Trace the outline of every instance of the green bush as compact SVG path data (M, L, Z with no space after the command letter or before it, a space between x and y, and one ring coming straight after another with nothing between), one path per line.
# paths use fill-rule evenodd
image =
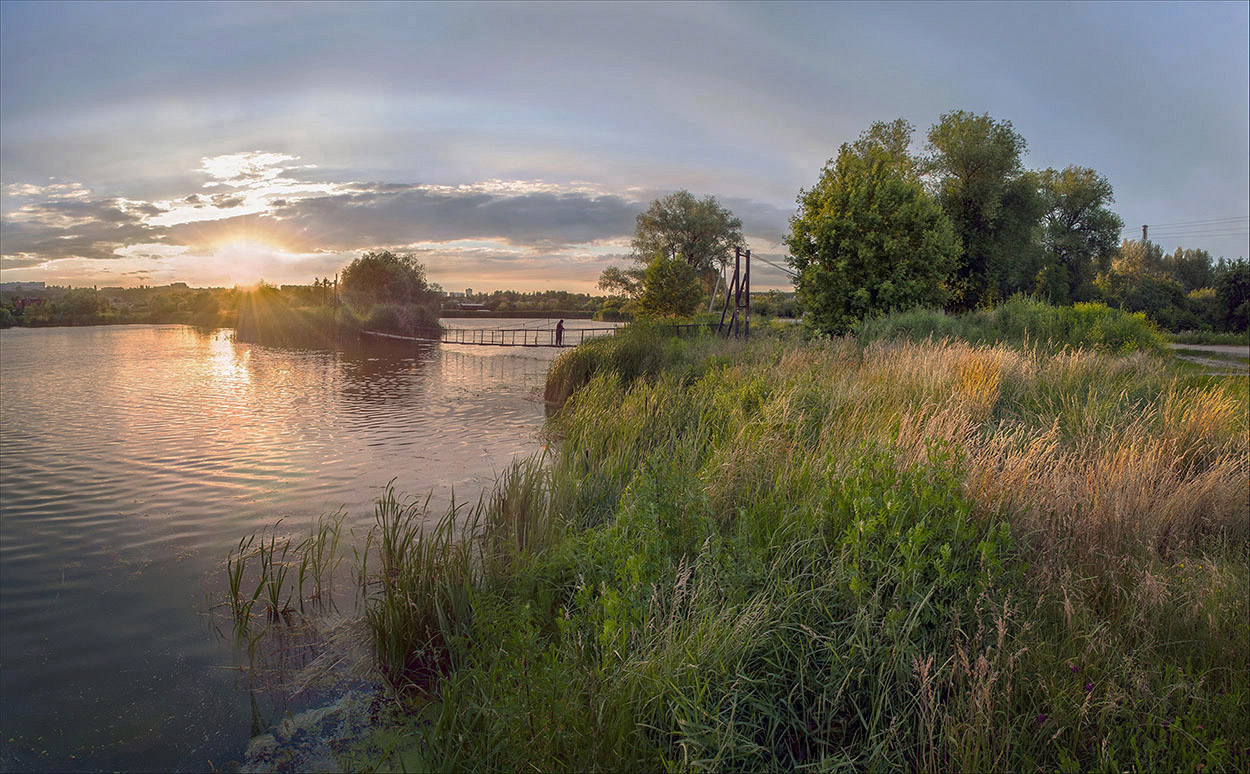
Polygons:
M882 339L958 339L976 343L1004 342L1016 345L1043 345L1072 349L1093 349L1123 353L1138 351L1161 352L1164 340L1143 313L1128 313L1097 303L1079 303L1072 306L1058 307L1027 298L1015 297L992 309L976 310L953 316L939 310L919 309L891 314L861 323L854 330L856 337L864 342Z

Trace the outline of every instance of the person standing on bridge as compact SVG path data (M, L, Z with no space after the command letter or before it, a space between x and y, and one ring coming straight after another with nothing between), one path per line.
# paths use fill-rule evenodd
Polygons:
M555 342L556 346L563 346L564 320L560 318L555 328Z

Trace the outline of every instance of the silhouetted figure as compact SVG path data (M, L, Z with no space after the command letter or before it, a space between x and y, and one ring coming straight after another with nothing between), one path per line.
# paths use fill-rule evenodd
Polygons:
M555 340L556 346L563 346L564 320L560 319L555 328Z

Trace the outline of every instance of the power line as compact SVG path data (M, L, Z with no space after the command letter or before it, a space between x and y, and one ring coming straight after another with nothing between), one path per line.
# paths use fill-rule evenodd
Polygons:
M1188 240L1197 240L1202 238L1215 237L1219 238L1243 236L1250 235L1250 232L1230 232L1226 233L1191 235L1169 235L1161 237L1159 239L1177 242Z
M775 268L784 272L792 278L796 278L797 274L791 269L779 265L757 255L753 255L752 258L763 262Z
M1238 217L1233 217L1193 221L1156 224L1148 224L1153 228L1161 228L1175 226L1182 226L1221 223L1229 221L1250 221L1250 216L1240 216Z
M1154 237L1195 236L1222 234L1230 231L1234 232L1245 231L1245 227L1240 228L1218 229L1207 231L1179 231L1156 233L1152 232L1149 236Z
M1241 228L1244 222L1250 221L1250 216L1236 217L1213 219L1201 221L1178 222L1159 224L1147 224L1149 229L1194 230L1200 230L1204 228ZM1123 232L1135 232L1138 227L1134 226L1124 227Z
M1217 231L1240 230L1244 230L1248 227L1247 224L1225 224L1227 225L1194 227L1184 228L1180 227L1162 228L1157 231L1152 227L1149 233L1154 234L1195 233L1207 233Z

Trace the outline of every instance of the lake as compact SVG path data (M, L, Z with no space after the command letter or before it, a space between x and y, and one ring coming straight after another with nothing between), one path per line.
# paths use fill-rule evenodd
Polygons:
M539 452L544 411L540 390L555 350L434 345L378 340L333 351L295 351L235 342L230 331L201 332L183 325L0 330L0 770L201 770L239 760L253 732L301 706L278 695L255 699L241 683L234 645L215 632L209 603L225 588L224 559L240 538L284 519L283 526L300 533L319 515L345 507L358 545L372 521L372 501L392 478L398 491L433 495L432 508L477 496L514 457ZM448 320L454 327L548 327L547 320ZM567 321L568 330L606 325L587 321Z

